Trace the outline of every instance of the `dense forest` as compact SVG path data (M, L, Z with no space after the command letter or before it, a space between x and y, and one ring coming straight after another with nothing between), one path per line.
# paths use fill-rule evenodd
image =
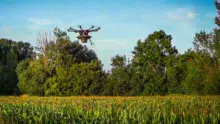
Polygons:
M117 55L111 58L111 64L112 68L107 72L103 70L103 66L101 62L94 51L78 43L70 41L70 39L65 31L61 31L58 27L54 29L54 36L48 37L47 33L39 35L38 40L39 43L37 47L33 47L30 43L23 42L21 41L17 42L7 39L0 39L0 95L13 95L24 94L44 96L60 96L83 95L98 95L121 96L154 95L179 94L199 94L203 95L210 94L220 94L220 20L219 15L215 20L216 27L212 32L208 33L203 31L196 33L193 41L194 47L188 50L183 54L178 53L178 50L171 44L172 36L167 34L162 30L153 32L143 41L139 40L134 48L132 61L128 61L126 56ZM220 11L220 3L214 2L219 13Z

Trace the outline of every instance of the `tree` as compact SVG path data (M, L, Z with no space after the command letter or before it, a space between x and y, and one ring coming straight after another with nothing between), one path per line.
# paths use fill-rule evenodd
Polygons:
M29 58L34 58L36 54L33 50L34 50L33 46L30 45L32 44L25 42L19 41L18 43L17 41L18 49L18 62L23 61L21 60L25 60Z
M48 33L43 33L39 34L39 39L38 37L39 45L37 48L37 49L39 52L39 56L42 56L44 60L44 65L46 69L50 69L47 71L51 71L54 70L56 66L61 65L65 63L68 65L64 65L69 67L71 66L67 64L75 63L79 63L84 62L88 63L94 60L98 60L97 56L96 55L93 50L89 50L86 46L82 46L82 45L75 42L71 42L69 37L68 37L66 32L61 31L59 28L55 28L53 34L54 32L54 36L48 37ZM67 62L67 61L71 61L72 62Z
M74 42L71 42L69 37L68 37L66 32L61 31L59 28L54 28L54 36L48 37L47 33L40 34L38 39L39 45L37 48L38 51L37 58L29 61L29 62L20 63L17 68L17 72L19 79L18 85L22 92L22 93L26 93L32 95L45 95L49 96L50 95L65 96L74 95L91 94L98 95L101 91L101 87L104 73L102 71L102 66L94 52L86 47ZM28 69L21 69L26 68Z
M192 60L193 58L192 54L191 53L189 49L188 51L183 54L179 54L175 57L172 58L173 60L172 64L167 68L166 73L168 80L168 86L167 84L168 90L168 94L181 94L185 93L183 87L182 83L184 83L182 82L186 79L187 75L187 72L188 62Z
M55 95L60 96L79 95L97 95L101 94L102 90L103 83L104 77L105 76L103 70L102 72L102 67L99 62L93 61L89 63L80 63L72 64L72 66L68 69L61 67L57 67L56 70L57 74L52 77L48 78L44 85L45 89L45 95Z
M193 41L194 46L193 57L193 61L189 62L187 68L187 77L183 84L184 84L184 88L186 93L189 94L219 94L220 92L220 79L218 75L219 75L220 69L219 63L220 59L220 32L219 28L220 24L219 17L218 15L215 19L215 24L218 26L211 33L207 33L203 31L199 32L201 33L196 33L194 43ZM220 6L219 2L215 0L215 4L219 15Z
M8 39L0 39L0 79L0 94L7 94L18 93L17 83L18 81L17 76L15 70L18 63L23 60L31 57L33 53L33 50L29 43L25 43L21 41L20 42L16 42ZM23 47L24 46L26 47Z
M207 33L203 31L200 32L195 34L195 36L193 44L194 44L194 49L184 54L184 56L187 56L191 58L187 60L187 62L185 72L185 79L182 80L182 87L184 91L184 93L189 94L219 94L220 88L220 79L218 75L219 75L220 70L219 66L220 54L220 41L219 20L219 16L215 18L215 22L217 26L211 33ZM220 6L219 2L215 1L216 8L218 9L218 14L220 14L219 11Z
M130 95L131 86L130 85L130 80L132 76L131 77L130 68L130 64L128 63L125 55L124 56L116 55L116 56L112 58L112 63L111 65L112 67L110 75L108 77L108 82L105 86L105 94L108 95L119 96Z
M162 31L157 31L152 34L150 34L144 42L138 41L137 46L133 52L134 56L132 62L132 66L134 66L136 74L138 78L137 83L140 83L140 88L144 95L145 94L163 94L167 92L167 79L166 72L168 65L172 65L172 60L171 58L176 56L177 55L177 51L175 47L174 46L173 48L171 42L172 38L170 35L166 35L164 31L160 30Z
M20 74L18 75L19 81L18 86L21 92L22 93L26 93L32 95L44 95L44 92L43 85L47 77L47 74L44 69L41 59L40 59L36 61L26 60L25 60L19 63L16 70L17 74Z

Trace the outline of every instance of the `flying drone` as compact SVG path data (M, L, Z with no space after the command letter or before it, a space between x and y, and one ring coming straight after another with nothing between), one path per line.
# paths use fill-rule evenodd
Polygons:
M82 43L87 43L87 40L89 40L92 46L92 44L93 44L91 40L89 39L92 38L89 34L91 32L96 32L102 28L99 27L95 29L95 27L93 26L90 28L85 30L81 28L83 27L81 26L78 27L81 29L77 30L71 27L67 30L70 32L79 33L79 36L76 37L78 38L77 43L80 39Z

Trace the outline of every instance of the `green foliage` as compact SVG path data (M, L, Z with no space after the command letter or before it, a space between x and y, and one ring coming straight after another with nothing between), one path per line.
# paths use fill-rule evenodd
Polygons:
M168 81L167 88L168 86L168 92L166 93L171 94L180 94L184 93L183 87L182 85L182 81L185 80L185 79L187 75L187 65L188 61L191 57L190 58L190 54L186 53L182 54L180 54L175 57L171 58L173 59L173 63L167 68L166 73Z
M220 69L219 63L220 59L220 31L218 27L211 32L212 33L207 33L203 31L200 32L195 35L195 39L193 43L194 45L194 50L190 52L191 56L191 60L187 62L187 75L185 79L184 81L183 79L183 85L185 93L190 94L219 94L220 88L219 86L220 84L219 76L218 76ZM219 16L215 18L215 22L219 28ZM216 0L215 4L219 12L219 3Z
M92 61L92 62L88 64L86 63L76 64L71 66L70 71L71 75L70 76L75 79L74 83L73 84L75 91L74 89L74 94L78 95L82 94L83 95L98 95L101 93L104 81L104 73L102 70L102 66L100 62Z
M77 43L71 42L69 38L66 33L62 31L58 28L55 27L54 34L56 41L47 41L48 38L44 38L40 40L40 45L37 47L39 51L37 58L29 61L24 61L20 63L17 68L17 72L19 79L18 85L22 93L33 95L48 95L46 96L52 95L59 96L82 95L98 95L101 93L102 85L104 78L104 73L102 70L102 66L98 59L96 55L93 51L88 49L88 48Z
M169 88L168 93L174 93L195 94L219 94L220 88L219 86L220 84L219 76L218 76L220 69L219 63L220 57L220 31L218 27L211 32L212 33L207 33L203 31L199 32L201 33L196 33L195 38L193 43L194 45L194 49L188 51L181 55L178 55L175 59L174 64L172 68L168 68L167 71L169 79ZM215 18L215 22L219 28L219 16ZM219 11L219 4L216 0L215 4L218 10ZM217 13L220 14L219 12Z
M0 39L0 94L16 94L18 93L17 82L18 82L17 77L15 70L16 67L19 62L25 59L30 58L33 53L34 55L33 50L29 43L25 43L20 41L18 42L6 39Z
M219 4L218 0L215 0L215 5L218 12L219 15L220 9L220 2ZM220 26L220 18L217 16L215 19L215 24L218 26Z
M171 64L172 66L172 63L171 58L176 56L177 52L177 51L174 46L173 48L171 42L172 38L170 35L166 35L164 31L160 30L162 31L154 32L155 33L149 35L147 39L144 42L138 41L137 46L133 52L134 56L132 62L132 66L135 67L136 72L141 76L137 76L139 78L136 83L140 83L143 94L163 94L167 92L167 81L166 70L169 66Z
M112 67L111 72L108 76L108 83L105 85L104 90L105 94L108 95L118 96L131 95L130 93L131 87L130 80L132 76L129 63L128 65L127 63L126 56L123 56L117 55L113 58L112 59Z
M19 75L18 74L19 81L18 86L22 94L23 93L27 93L31 95L44 95L43 83L45 82L47 75L44 69L43 64L39 61L34 61L26 60L21 62L20 62L18 66L17 67L16 71Z
M18 43L17 41L18 51L18 55L19 53L18 58L18 62L19 62L26 59L35 57L35 53L33 51L34 48L30 45L30 43L19 41Z
M55 95L60 96L79 95L98 95L102 92L101 91L103 84L102 85L104 78L104 72L102 72L102 67L99 62L93 61L89 63L72 64L70 68L66 69L61 67L57 67L56 70L57 74L52 77L47 78L47 80L44 85L45 89L45 95Z

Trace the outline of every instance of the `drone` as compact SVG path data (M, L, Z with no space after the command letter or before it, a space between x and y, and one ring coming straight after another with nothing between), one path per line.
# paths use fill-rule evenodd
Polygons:
M79 36L77 36L78 39L77 42L78 43L80 39L82 43L87 43L87 40L89 40L91 44L91 45L95 43L91 43L93 42L89 39L93 38L88 34L91 32L96 32L102 28L99 27L95 29L94 28L96 27L92 26L91 28L85 30L81 28L83 27L81 26L78 27L81 29L77 30L71 27L67 30L70 32L79 33Z

